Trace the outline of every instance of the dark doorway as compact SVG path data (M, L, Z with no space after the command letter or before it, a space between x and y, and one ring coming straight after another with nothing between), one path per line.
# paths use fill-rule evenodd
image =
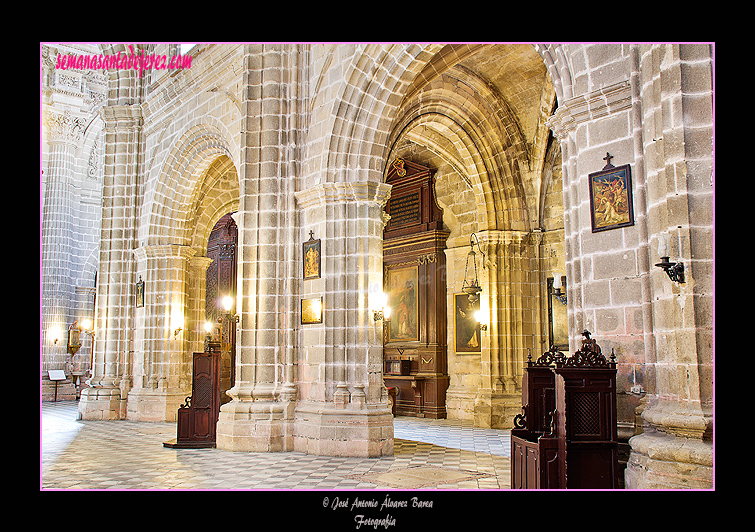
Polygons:
M235 323L227 319L227 314L223 306L223 298L230 296L233 302L231 314L235 314L237 266L237 248L238 230L235 222L230 214L226 214L216 223L209 237L207 252L207 257L214 260L207 269L206 280L206 320L216 324L220 318L222 327L220 376L221 396L221 404L230 401L230 397L225 393L232 386L235 379L235 344L236 328Z

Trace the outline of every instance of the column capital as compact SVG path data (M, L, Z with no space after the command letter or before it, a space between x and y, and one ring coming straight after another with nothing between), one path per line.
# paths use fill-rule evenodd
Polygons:
M559 106L555 113L547 120L546 124L553 132L556 137L563 140L581 124L621 111L630 110L632 103L631 85L628 80L565 100Z
M351 202L358 203L375 203L381 207L385 205L390 197L390 193L392 186L385 183L369 182L338 182L318 184L305 190L300 191L295 194L297 201L303 209L335 203Z
M196 253L196 249L189 246L183 246L175 244L159 244L155 245L144 245L134 249L134 255L137 261L156 258L178 257L188 260L192 258Z
M118 105L116 106L105 106L101 108L100 115L105 123L105 132L112 132L128 129L137 128L141 126L143 121L143 115L141 106L137 105Z
M76 117L68 110L64 111L63 113L49 110L44 111L45 130L48 143L53 144L69 144L75 147L81 140L88 124L87 120L83 117Z

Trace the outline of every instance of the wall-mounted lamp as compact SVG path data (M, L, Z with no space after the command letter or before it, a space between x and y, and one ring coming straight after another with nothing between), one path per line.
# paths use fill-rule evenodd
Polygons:
M89 318L83 318L80 327L81 332L88 335L92 336L94 334L94 330L93 321Z
M655 266L662 268L673 282L685 283L684 270L684 264L681 262L670 262L669 257L667 256L663 256L660 263L655 264Z
M222 301L222 304L225 311L225 317L230 321L235 323L239 321L239 317L237 313L232 313L233 305L234 302L232 296L225 296Z
M668 234L660 234L658 237L658 252L661 259L660 263L654 265L664 270L670 279L674 282L685 283L684 269L684 265L681 261L677 262L671 262L668 252Z
M474 232L470 236L470 251L467 256L465 267L465 272L462 287L462 291L467 294L469 300L472 304L477 301L482 290L479 283L476 259L476 255L474 251L474 244L477 244L478 249L482 255L483 264L486 256L480 247L478 238ZM473 275L469 275L471 274L469 266L470 260L472 261Z
M370 298L371 308L373 315L373 321L386 320L390 318L391 309L388 305L388 300L387 295L383 292L373 294Z
M172 316L171 321L171 326L173 330L173 335L175 339L183 329L184 323L184 319L182 315L177 313Z
M481 309L476 311L475 311L474 315L475 319L478 323L481 330L486 331L488 327L489 317L489 313L485 310Z
M555 272L553 275L553 282L552 286L553 290L551 295L555 297L560 303L565 304L567 303L567 295L561 291L562 287L562 274L559 272Z
M60 338L62 333L60 327L56 326L52 326L48 331L48 333L49 337L53 339L53 344L56 345Z

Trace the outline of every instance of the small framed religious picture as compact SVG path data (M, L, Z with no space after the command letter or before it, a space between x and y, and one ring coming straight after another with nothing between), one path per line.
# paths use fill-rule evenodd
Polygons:
M139 280L136 284L136 307L144 307L144 282L140 275Z
M321 240L313 238L313 231L310 231L310 239L303 244L303 280L316 279L321 277Z
M301 302L301 324L313 324L322 323L322 297L318 298L302 299Z
M634 225L632 186L630 164L617 167L610 164L611 157L608 153L604 159L609 162L601 171L589 174L590 209L592 226L592 232L597 232L630 226Z

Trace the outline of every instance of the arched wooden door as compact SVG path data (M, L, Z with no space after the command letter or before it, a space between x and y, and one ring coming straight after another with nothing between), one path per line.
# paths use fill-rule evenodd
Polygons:
M234 306L230 311L235 314L237 263L237 248L238 230L235 222L230 214L226 214L216 223L209 237L207 252L207 256L214 260L208 268L206 276L206 320L215 323L221 318L223 332L220 369L221 403L229 402L230 398L225 392L232 386L235 379L235 338L236 328L234 323L223 317L225 313L222 302L224 297L231 296Z

